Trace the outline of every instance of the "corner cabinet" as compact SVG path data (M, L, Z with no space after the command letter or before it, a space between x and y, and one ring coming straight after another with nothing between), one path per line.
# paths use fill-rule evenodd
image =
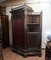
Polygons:
M13 37L13 41L12 50L18 53L19 53L24 56L32 55L41 56L41 37L42 33L41 35L42 31L42 19L41 18L42 12L34 12L34 14L32 8L26 5L24 5L19 7L18 7L11 10L10 12L12 15L11 20L12 18L12 30L13 34L12 32Z

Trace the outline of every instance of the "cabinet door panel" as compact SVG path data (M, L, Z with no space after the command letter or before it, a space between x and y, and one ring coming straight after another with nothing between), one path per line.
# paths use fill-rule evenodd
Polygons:
M40 48L41 44L40 43L41 39L40 41L40 35L38 34L30 34L28 35L29 39L29 48Z
M20 18L15 18L13 24L14 24L13 27L13 44L17 46L22 48L23 46L24 48L24 20Z

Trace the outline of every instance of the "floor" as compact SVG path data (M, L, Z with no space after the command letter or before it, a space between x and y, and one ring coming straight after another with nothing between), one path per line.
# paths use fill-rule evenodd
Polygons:
M45 60L45 53L46 52L42 51L42 56L41 57L37 56L30 56L26 58L25 58L22 56L18 54L13 52L8 48L4 49L3 48L3 52L4 60Z

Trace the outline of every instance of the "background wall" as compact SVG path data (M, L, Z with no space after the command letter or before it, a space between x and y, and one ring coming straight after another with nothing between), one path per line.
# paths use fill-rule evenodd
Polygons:
M48 39L47 40L47 35L51 33L51 1L49 0L25 0L27 1L21 0L23 1L17 1L7 4L8 3L4 4L9 7L6 8L6 14L9 15L9 28L10 40L10 44L12 44L12 30L11 26L12 28L11 23L12 25L11 20L11 14L8 12L12 10L10 9L13 8L17 6L20 5L21 5L25 3L30 6L32 7L32 8L35 12L39 12L42 11L42 48L45 48L46 44L45 43ZM16 5L16 6L15 6L15 5Z

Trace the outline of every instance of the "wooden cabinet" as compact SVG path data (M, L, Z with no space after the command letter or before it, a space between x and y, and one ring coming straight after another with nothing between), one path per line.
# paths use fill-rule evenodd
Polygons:
M1 14L0 17L0 38L2 41L2 46L5 48L9 46L9 25L8 16L6 15Z
M41 34L42 30L41 32L42 28L41 30L42 26L41 28L42 23L40 22L42 22L41 17L42 13L41 12L37 13L38 12L35 13L34 11L34 14L32 8L26 5L25 5L12 9L11 13L12 15L11 19L12 17L12 22L13 36L13 43L12 47L13 49L12 50L17 52L25 56L30 55L41 55Z

